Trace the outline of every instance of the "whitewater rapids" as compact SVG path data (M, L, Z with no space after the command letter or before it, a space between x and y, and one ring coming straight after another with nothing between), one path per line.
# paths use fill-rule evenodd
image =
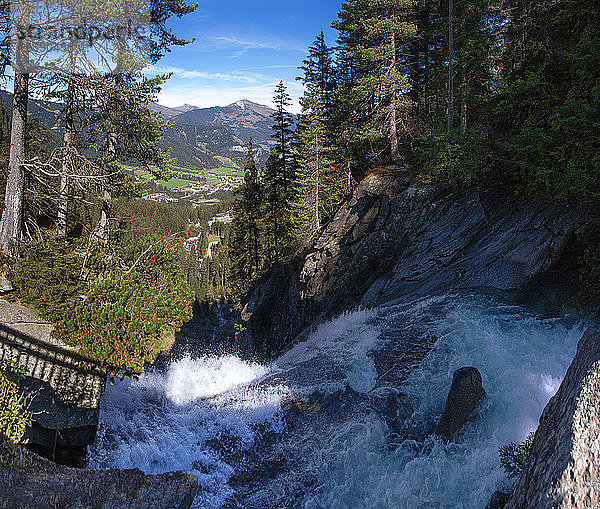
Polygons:
M124 382L107 390L102 402L97 444L89 452L90 468L138 468L150 474L183 469L198 477L201 489L194 506L209 509L224 507L265 508L484 508L494 490L509 490L511 483L499 466L498 449L503 443L520 441L536 428L542 410L561 383L584 329L574 318L542 320L520 308L478 295L447 295L399 305L345 314L320 326L307 339L267 367L231 356L193 358L193 353L172 363L165 371L150 371L134 383ZM446 444L429 435L441 415L454 370L465 365L479 368L487 395L475 418L454 443ZM391 424L384 405L373 404L399 392L414 402L414 413L399 426ZM316 402L310 411L301 417L288 413L290 401Z

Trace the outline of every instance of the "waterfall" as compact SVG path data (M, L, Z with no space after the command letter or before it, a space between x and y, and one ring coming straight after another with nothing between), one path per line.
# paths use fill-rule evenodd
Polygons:
M247 362L232 356L194 358L193 353L174 362L163 371L149 371L135 383L123 383L108 390L103 399L98 441L88 456L92 467L139 468L149 474L184 469L198 477L202 489L195 502L197 507L298 508L484 508L493 490L510 488L511 483L498 464L498 447L510 441L520 441L535 429L544 406L557 389L574 354L583 327L574 319L541 319L516 306L509 306L489 297L459 294L439 296L377 309L346 313L318 327L302 342L268 366ZM430 434L441 414L454 370L465 365L479 368L487 395L475 416L453 443L446 444ZM401 394L413 406L409 417L399 423L389 417L389 408L383 403L389 395Z

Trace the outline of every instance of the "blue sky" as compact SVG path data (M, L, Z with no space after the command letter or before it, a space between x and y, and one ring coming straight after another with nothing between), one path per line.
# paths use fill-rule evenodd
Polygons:
M306 50L321 29L325 29L329 45L334 44L335 32L330 27L341 5L342 0L303 0L299 1L281 0L200 0L197 11L171 24L178 35L188 38L196 38L193 43L183 48L175 48L149 71L154 72L173 72L173 76L164 86L159 98L159 103L172 107L186 103L201 107L226 105L244 98L270 106L275 84L282 79L288 85L290 94L295 101L294 112L298 111L297 100L302 93L301 86L294 78L299 74L298 67L306 55Z

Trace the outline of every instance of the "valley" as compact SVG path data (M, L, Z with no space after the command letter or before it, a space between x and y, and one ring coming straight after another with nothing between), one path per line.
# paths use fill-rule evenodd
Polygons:
M169 180L155 179L151 171L130 161L123 161L122 166L133 173L136 182L143 185L146 199L161 201L183 201L198 205L220 201L214 198L215 193L232 193L243 181L243 168L246 157L248 144L252 137L257 162L261 167L265 164L270 152L273 121L271 117L275 109L243 99L224 107L199 108L187 104L172 108L153 103L148 108L170 124L159 147L168 153L176 162L169 169L171 173ZM38 99L30 99L29 117L48 129L57 144L63 129L61 115L64 104ZM0 89L0 99L10 106L12 102L12 94Z

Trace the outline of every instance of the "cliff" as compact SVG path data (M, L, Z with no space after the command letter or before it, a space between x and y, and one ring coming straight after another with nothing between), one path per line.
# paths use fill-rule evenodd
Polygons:
M528 463L506 508L511 509L530 509L547 507L567 509L579 509L597 507L600 503L600 334L589 329L580 341L576 355L557 393L549 402L542 414Z
M467 195L456 195L414 183L410 172L386 171L373 174L363 180L352 195L341 207L314 246L304 255L274 268L254 291L242 314L246 330L237 336L240 347L248 353L265 359L283 352L308 326L356 306L375 306L425 294L473 289L499 292L523 288L558 265L584 222L585 212L578 207L555 203L541 199L529 200L495 192L473 192Z

